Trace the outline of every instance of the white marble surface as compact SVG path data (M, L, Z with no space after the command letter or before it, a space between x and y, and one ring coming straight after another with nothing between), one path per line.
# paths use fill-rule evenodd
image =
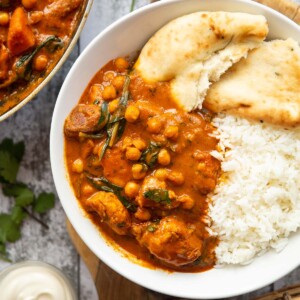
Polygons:
M49 155L49 133L52 113L58 92L65 77L73 63L79 54L98 33L115 20L128 13L130 8L131 0L95 0L87 22L77 45L68 60L46 88L31 102L9 119L0 124L0 141L5 137L12 137L15 141L24 140L26 145L26 152L20 172L19 179L34 187L36 193L41 191L54 192L55 190L50 168ZM9 252L13 261L32 259L42 260L51 263L64 271L70 278L77 290L79 300L94 300L98 299L92 280L84 264L73 247L66 231L65 224L65 215L57 198L55 209L45 216L45 220L51 229L47 231L31 220L26 220L22 230L22 239L16 243L9 246ZM250 299L265 292L300 282L300 269L297 269L286 277L267 287L253 293L238 297L235 299ZM10 207L10 202L0 194L0 212L6 212ZM148 4L148 0L137 0L137 7ZM0 261L0 270L9 264ZM99 300L116 300L114 299L103 299L99 294ZM0 290L0 300L6 300L1 298Z

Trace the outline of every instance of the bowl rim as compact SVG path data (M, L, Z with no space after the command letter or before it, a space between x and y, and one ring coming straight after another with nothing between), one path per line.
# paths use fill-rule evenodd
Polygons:
M158 288L154 288L150 281L146 281L141 278L135 276L129 272L118 267L115 262L110 260L109 257L101 256L95 245L90 245L87 237L73 218L69 215L67 205L62 200L61 203L71 223L83 241L98 258L119 274L137 284L158 292L172 296L193 299L199 299L199 296L185 293L176 291L171 291L162 286ZM130 19L143 13L156 8L171 5L169 4L184 2L185 0L168 0L164 1L160 1L140 8L131 13L124 16L114 22L97 35L89 44L80 55L72 67L65 80L57 99L60 99L65 84L69 81L72 76L72 71L79 65L80 65L83 58L109 31ZM252 285L236 291L229 291L219 294L200 296L207 299L213 299L226 298L248 293L261 288L275 281L284 276L300 265L300 261L281 272L281 273L276 275L270 274L270 277L259 283L261 284ZM62 196L62 190L59 188L60 184L56 176L56 159L54 153L55 138L54 125L56 121L58 112L58 100L55 107L52 120L50 136L50 151L51 167L55 184L59 197ZM257 8L276 16L278 18L287 23L299 32L299 39L300 37L300 30L297 24L284 15L273 9L256 2L248 0L229 0L238 4L242 4ZM122 253L111 246L112 251L118 252L119 256L122 256ZM134 263L125 257L126 260L133 264ZM220 2L222 0L214 0ZM144 268L141 264L140 268ZM187 273L179 273L183 275ZM160 270L154 270L158 272Z
M84 8L82 12L82 16L75 32L72 37L70 42L63 54L50 72L46 77L30 94L26 96L23 100L0 116L0 123L6 119L11 116L19 110L29 102L34 99L35 96L47 85L62 66L69 56L74 48L87 20L88 15L92 6L93 0L86 0Z

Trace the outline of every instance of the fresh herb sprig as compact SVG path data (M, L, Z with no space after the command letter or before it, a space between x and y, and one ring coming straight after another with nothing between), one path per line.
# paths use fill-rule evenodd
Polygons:
M21 227L23 222L26 218L31 217L45 228L49 228L41 219L36 216L36 213L42 214L54 207L55 199L54 194L50 193L41 193L36 197L30 188L23 183L17 181L17 176L20 164L22 160L25 150L24 142L21 142L14 144L11 139L4 139L0 144L0 184L3 194L14 199L12 207L9 213L0 213L0 259L10 261L6 249L7 243L12 243L21 238Z
M156 188L158 189L150 189L148 190L143 194L145 198L164 205L170 205L171 203L171 199L170 199L168 190L162 189Z

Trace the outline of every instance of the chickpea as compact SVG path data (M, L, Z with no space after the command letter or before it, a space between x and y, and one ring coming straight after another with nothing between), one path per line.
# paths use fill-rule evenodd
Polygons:
M128 122L133 123L139 118L140 113L139 109L135 106L133 105L129 105L126 109L125 114L125 118Z
M146 143L143 139L139 138L137 138L133 140L132 143L135 147L141 151L146 149L147 147Z
M32 11L30 14L29 23L32 24L36 24L40 22L43 18L43 14L44 15L42 11Z
M132 172L133 178L139 180L139 179L143 179L146 175L147 171L147 167L143 166L145 165L139 164L134 164L132 167Z
M176 140L178 138L179 130L178 126L171 125L167 127L164 132L165 137L170 138L168 139Z
M157 134L161 131L162 127L162 123L160 119L155 117L148 119L147 124L147 129L150 133L154 133Z
M84 167L82 159L79 158L75 160L72 165L72 171L76 173L82 173L83 171L83 167Z
M134 147L128 147L126 151L126 158L129 160L135 161L139 160L141 156L141 151Z
M126 70L129 66L129 62L124 58L122 57L118 57L120 58L115 59L114 63L117 69L121 71L122 71Z
M111 101L108 106L109 111L111 114L115 112L119 105L119 99L114 99L116 100Z
M124 191L126 196L128 196L130 198L134 198L138 195L140 187L137 183L133 182L128 182L125 186Z
M131 146L133 145L133 141L131 137L125 137L122 144L122 149L123 151L127 149L127 147Z
M92 194L94 191L93 187L92 186L88 184L84 184L82 188L82 194L87 196Z
M155 172L154 176L161 181L165 181L167 179L169 172L167 169L157 169Z
M114 87L118 90L121 90L123 88L125 80L125 77L123 76L117 76L113 79L112 83Z
M171 161L171 157L169 153L166 149L162 149L158 154L158 163L161 165L165 166L169 165Z
M117 95L115 87L111 85L105 87L102 93L102 98L105 100L110 100L115 99Z
M7 26L9 23L10 17L9 19L9 14L6 12L0 12L0 26Z
M181 201L181 205L183 209L188 209L186 210L192 209L195 204L195 202L190 196L186 195L182 195L177 198L177 199L180 203Z
M46 68L48 64L48 57L46 56L47 55L41 54L37 56L34 60L33 66L35 70L40 72L46 69Z
M136 218L142 221L147 221L151 219L151 214L149 210L145 208L141 208L139 206L135 214L134 215Z
M23 4L24 8L29 9L33 8L36 4L37 2L37 0L22 0L22 6Z
M181 185L184 183L185 179L182 173L180 172L175 171L171 171L168 175L167 179L176 185L180 186Z

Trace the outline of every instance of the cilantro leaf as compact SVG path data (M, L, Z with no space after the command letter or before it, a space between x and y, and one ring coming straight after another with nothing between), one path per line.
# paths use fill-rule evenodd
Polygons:
M21 207L17 206L16 206L12 208L11 215L11 219L18 225L20 225L22 222L27 216L27 215Z
M20 162L22 159L25 151L25 147L24 142L21 142L14 144L12 140L7 138L3 140L0 145L0 151L4 151L9 153L14 157L15 157L18 162Z
M0 214L0 243L4 244L5 243L8 241L9 242L14 242L19 239L21 235L19 226L13 221L10 215L6 214Z
M13 155L6 151L0 150L0 181L8 182L11 183L15 182L19 168L19 163L15 157Z
M157 161L159 150L160 152L161 147L160 145L152 141L151 141L149 146L142 154L140 161L145 163L145 164L151 168L154 167Z
M24 207L29 205L33 203L34 199L34 195L33 193L25 184L21 183L16 183L18 184L13 184L7 185L3 187L3 191L4 195L8 196L12 196L15 197L16 205L19 206Z
M157 203L166 204L171 204L171 201L169 197L169 193L168 190L162 189L150 189L143 193L145 198L153 201Z
M53 193L41 193L37 198L34 203L33 207L34 211L40 213L44 213L48 211L50 209L54 207L55 203L55 197Z

